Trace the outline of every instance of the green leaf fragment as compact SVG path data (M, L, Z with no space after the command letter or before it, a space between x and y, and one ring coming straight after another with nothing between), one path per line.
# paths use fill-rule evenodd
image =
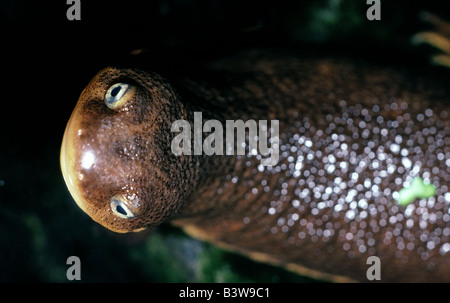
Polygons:
M399 205L404 206L408 205L416 199L421 198L428 198L433 197L436 193L436 187L432 184L424 184L422 178L416 176L412 181L410 186L404 188L399 191L397 202Z
M413 202L416 198L416 196L415 192L410 189L410 187L406 188L404 188L399 191L399 195L397 201L398 204L402 206L404 206L408 205Z

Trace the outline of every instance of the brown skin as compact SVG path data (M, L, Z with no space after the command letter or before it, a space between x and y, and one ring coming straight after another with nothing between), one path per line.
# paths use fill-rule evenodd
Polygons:
M449 203L445 195L450 187L450 169L445 160L450 152L449 132L450 126L449 92L444 82L424 79L402 71L345 60L318 58L301 59L286 53L252 51L211 63L200 76L181 77L165 80L155 74L136 69L107 68L98 73L83 92L68 124L64 138L61 159L65 179L75 200L86 213L105 227L118 232L138 231L170 220L195 236L248 255L252 258L281 265L296 271L340 281L357 280L366 281L367 259L371 254L381 258L382 281L450 281L449 233L450 229ZM174 120L184 119L193 123L193 111L202 111L203 120L216 119L225 124L225 120L280 120L280 160L276 166L260 169L260 160L253 156L174 156L170 147L175 134L169 131ZM419 176L437 186L436 196L429 199L418 199L406 207L396 205L393 193L398 191L414 176ZM124 104L115 110L108 109L103 100L109 87L118 82L130 84L132 88L124 97ZM136 216L130 219L120 218L111 209L110 200L119 194ZM93 152L95 160L87 169L83 167L83 157L87 151Z

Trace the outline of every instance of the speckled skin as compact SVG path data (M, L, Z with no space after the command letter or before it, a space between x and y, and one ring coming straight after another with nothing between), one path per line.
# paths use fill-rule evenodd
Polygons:
M367 258L373 255L381 258L381 281L450 281L450 122L449 91L444 81L427 80L404 71L346 59L302 58L282 52L251 51L211 63L204 70L189 77L176 77L166 80L155 74L136 69L107 68L99 73L83 92L66 129L61 160L66 181L76 201L93 219L111 230L121 232L134 231L169 220L185 228L188 233L249 255L256 259L283 265L293 270L340 281L353 280L366 281ZM275 167L262 167L258 156L173 156L169 145L174 135L169 128L176 119L193 120L193 111L202 111L203 119L234 120L280 120L280 160ZM436 196L417 200L405 207L396 205L395 197L416 175L436 186ZM123 108L116 111L106 108L103 100L106 90L117 81L132 84L137 90ZM124 220L114 215L109 204L112 196L119 193L125 195L138 216ZM81 168L81 159L86 151L95 152L95 162L90 169Z

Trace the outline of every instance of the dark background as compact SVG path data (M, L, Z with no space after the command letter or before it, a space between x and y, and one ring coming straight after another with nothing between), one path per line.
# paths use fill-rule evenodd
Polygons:
M134 49L146 49L156 71L183 69L187 61L193 62L219 57L238 50L255 47L283 47L305 49L330 55L345 54L396 64L401 63L429 70L428 56L436 51L426 46L415 47L410 44L411 34L429 27L418 20L419 11L429 10L449 19L449 11L442 6L442 1L382 1L382 21L367 21L366 16L366 0L268 1L205 0L103 1L81 1L81 21L68 21L66 17L67 4L63 1L22 1L2 0L0 4L1 47L0 126L0 281L66 282L66 260L71 254L81 258L83 282L147 281L152 282L292 282L315 281L274 267L257 263L188 237L176 228L166 225L155 231L126 235L113 234L95 223L76 206L66 188L59 167L59 154L64 128L81 91L98 70L108 65L127 60L127 54Z

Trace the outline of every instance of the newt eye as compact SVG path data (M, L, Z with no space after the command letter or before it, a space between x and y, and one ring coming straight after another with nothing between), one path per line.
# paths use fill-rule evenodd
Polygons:
M115 109L123 105L126 101L130 99L129 93L131 90L131 86L125 83L116 83L109 88L106 93L105 96L104 100L107 107L114 110Z
M126 200L123 196L119 195L117 195L112 198L110 203L111 209L115 215L121 218L127 219L135 217L135 215L130 209L127 205Z

